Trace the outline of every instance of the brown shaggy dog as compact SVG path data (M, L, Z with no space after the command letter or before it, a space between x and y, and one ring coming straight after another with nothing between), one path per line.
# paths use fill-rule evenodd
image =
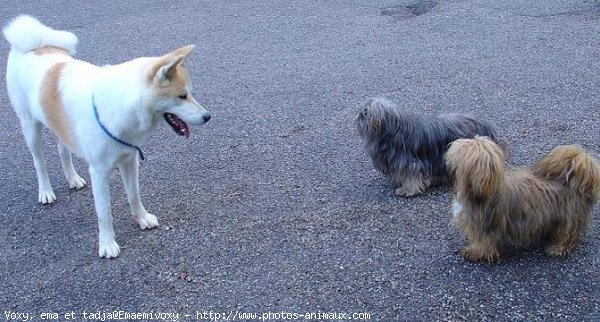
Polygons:
M557 146L547 156L530 167L505 170L505 157L501 149L492 141L486 137L477 136L473 139L460 139L452 143L445 157L449 172L455 180L453 208L454 218L458 226L469 240L469 244L461 250L461 255L471 261L493 261L499 258L504 249L522 247L539 242L544 244L546 253L553 256L563 256L569 253L578 243L584 232L591 227L593 205L600 199L600 164L578 145Z

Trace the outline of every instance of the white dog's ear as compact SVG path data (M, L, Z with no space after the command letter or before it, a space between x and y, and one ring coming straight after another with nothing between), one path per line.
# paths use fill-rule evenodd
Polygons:
M188 56L194 50L195 46L196 45L188 45L174 50L166 55L164 56L180 56L180 55L184 56L184 58Z
M153 81L158 84L163 84L164 82L168 82L172 80L177 70L177 66L182 65L186 57L192 52L195 47L194 45L189 45L175 50L159 58L157 62L152 66L150 74Z
M177 66L184 60L185 56L180 55L173 58L169 61L167 61L167 64L159 68L158 71L155 76L156 76L155 80L160 83L164 81L170 81L173 77L176 71Z

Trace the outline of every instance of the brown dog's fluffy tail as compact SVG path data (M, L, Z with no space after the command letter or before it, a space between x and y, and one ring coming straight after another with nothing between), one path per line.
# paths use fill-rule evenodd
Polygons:
M454 178L454 187L457 192L463 194L470 194L464 197L484 198L486 199L498 193L504 181L505 157L502 149L495 143L487 137L475 136L475 139L460 139L453 142L450 147L445 156L446 162L450 176Z
M600 163L589 154L579 145L563 145L555 148L545 157L537 163L533 165L532 170L535 175L551 180L556 180L586 196L596 202L600 196Z

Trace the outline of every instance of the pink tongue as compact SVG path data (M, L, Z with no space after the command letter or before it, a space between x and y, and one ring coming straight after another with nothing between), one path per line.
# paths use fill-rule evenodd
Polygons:
M173 122L176 123L177 127L179 128L179 132L184 135L185 135L186 139L189 138L190 134L190 131L188 125L182 120L176 116L175 115L172 119Z
M190 131L186 123L185 122L181 122L179 125L181 128L181 130L184 134L187 140L188 137L189 139L190 133Z

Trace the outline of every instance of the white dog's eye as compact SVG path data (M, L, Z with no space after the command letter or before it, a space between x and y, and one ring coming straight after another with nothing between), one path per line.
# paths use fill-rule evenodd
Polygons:
M177 97L183 100L187 100L187 96L188 98L187 94L182 94L184 95L180 95Z

